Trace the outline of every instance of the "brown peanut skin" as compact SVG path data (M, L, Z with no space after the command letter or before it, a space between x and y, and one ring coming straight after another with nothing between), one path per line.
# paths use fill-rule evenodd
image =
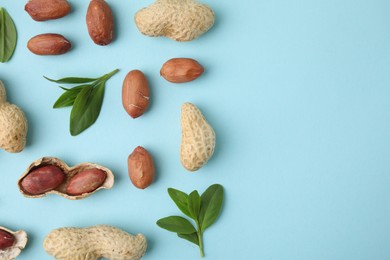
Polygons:
M101 186L104 182L106 180L107 174L103 171L99 169L88 169L79 173L72 177L66 189L66 193L69 195L80 195L82 194L91 192L95 190Z
M128 172L130 179L134 186L140 189L144 189L150 185L154 181L155 171L153 160L151 156L148 151L144 148L138 145L134 150L128 157Z
M114 37L114 21L112 11L108 4L103 0L91 0L87 12L86 17L86 21L89 35L95 44L104 46L110 44Z
M128 73L125 78L123 82L122 91L122 102L123 106L126 111L132 118L136 118L142 115L146 111L149 104L149 100L150 96L149 88L147 80L145 76L141 71L137 70L133 70Z
M170 82L175 83L182 83L189 82L194 80L204 73L204 68L196 60L189 58L173 58L164 63L160 71L160 75Z
M29 50L33 53L37 55L58 55L63 54L67 52L71 49L71 43L63 36L59 34L49 33L45 34L42 34L35 36L29 40L27 46Z
M0 229L0 250L3 250L8 248L12 246L15 242L15 237L11 234L8 232L4 230Z
M44 21L53 19L57 19L66 16L70 12L71 8L70 4L65 0L30 0L25 6L25 11L36 21Z
M22 180L21 185L24 190L30 194L35 195L42 194L46 192L54 189L60 185L65 179L65 175L63 171L59 167L52 165L48 166L44 166L36 169L32 171Z

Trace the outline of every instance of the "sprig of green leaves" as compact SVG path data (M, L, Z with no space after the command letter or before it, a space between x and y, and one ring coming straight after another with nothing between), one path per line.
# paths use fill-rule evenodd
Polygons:
M73 88L66 88L60 85L59 87L65 91L57 100L53 106L53 108L60 108L72 106L70 117L70 132L72 136L78 135L93 124L98 119L103 101L105 86L106 81L120 70L116 69L115 70L98 78L67 77L56 80L54 80L44 76L44 78L52 82L63 84L81 84L71 87Z
M8 61L9 61L13 54L16 47L17 38L17 34L15 25L12 19L8 13L4 8L0 7L0 62L4 63Z
M186 218L179 216L171 216L164 218L158 220L156 224L160 227L169 231L177 233L179 237L187 240L199 246L201 256L204 256L203 240L202 236L204 231L216 221L222 209L224 193L222 185L217 184L212 185L200 196L196 190L192 191L189 195L181 191L171 188L168 189L168 194L180 210L183 213L195 221L196 227Z

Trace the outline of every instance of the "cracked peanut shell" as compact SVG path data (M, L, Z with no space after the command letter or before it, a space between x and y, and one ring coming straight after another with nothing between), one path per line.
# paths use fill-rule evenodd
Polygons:
M114 174L107 168L97 164L88 162L79 164L72 167L69 167L66 163L59 159L54 157L43 157L33 162L22 175L18 181L18 187L23 196L30 198L38 198L43 197L49 194L56 194L71 200L76 200L86 198L101 189L110 189L114 184ZM52 183L52 180L47 180L47 178L52 178L61 179L58 174L52 174L53 171L46 175L49 177L42 177L38 184L34 184L43 190L42 192L32 192L26 189L25 183L26 183L25 179L28 178L29 174L34 174L34 172L45 167L55 167L61 170L65 177L60 181L58 185L53 185L52 189L45 190L47 183ZM85 175L85 171L95 171L104 172L106 176L102 181L102 177L88 176L81 177L86 181L80 183L80 178L76 175L81 174ZM89 190L86 192L79 192L81 186ZM99 185L96 185L97 179L100 180ZM36 189L32 189L36 191Z
M28 241L27 233L23 230L15 231L10 230L4 227L0 226L0 260L11 260L16 258L21 252L25 247Z

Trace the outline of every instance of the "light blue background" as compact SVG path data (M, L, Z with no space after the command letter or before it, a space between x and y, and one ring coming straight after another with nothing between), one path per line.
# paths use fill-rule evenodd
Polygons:
M132 20L135 12L153 1L108 1L115 15L117 37L111 45L102 47L93 44L88 35L85 23L85 14L89 1L72 0L73 13L62 19L40 23L33 21L23 9L26 1L0 0L0 6L6 7L16 23L19 37L16 51L11 61L0 65L0 77L5 83L10 101L22 107L29 120L28 146L21 154L0 153L0 224L11 229L26 229L30 239L27 247L18 259L51 259L41 247L45 236L53 229L66 226L114 225L132 233L144 233L148 239L148 250L144 259L200 259L197 247L156 226L155 221L162 217L179 213L167 194L166 189L172 187L188 192L196 189L201 192L214 182L225 186L226 199L221 217L204 235L206 259L226 259L373 260L390 259L390 189L390 120L390 47L390 1L382 0L211 1L205 0L216 12L216 24L209 32L193 42L181 43L162 38L150 38L140 34ZM53 195L40 199L26 199L19 192L15 183L30 163L43 156L57 156L72 165L87 161L99 163L112 169L117 179L112 190L103 190L84 200L72 201ZM104 102L100 116L93 126L77 137L71 137L68 130L70 109L55 110L50 107L63 91L41 77L99 76L116 68L121 71L107 82ZM185 102L192 102L199 107L217 132L217 144L215 154L206 166L195 173L188 173L180 164L179 155L180 137L180 107ZM150 109L140 118L133 120L123 110L121 100L121 86L126 73L133 69L140 69L148 76L152 93ZM137 190L130 182L127 175L127 157L138 144L152 152L157 170L157 180L147 190ZM205 66L206 72L196 81L181 85L170 84L159 76L160 66L172 57L193 57ZM45 32L61 33L73 43L74 47L68 54L56 57L42 57L31 54L25 46L30 37Z

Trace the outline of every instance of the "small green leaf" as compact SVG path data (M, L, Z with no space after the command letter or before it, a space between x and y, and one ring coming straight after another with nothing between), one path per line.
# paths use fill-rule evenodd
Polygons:
M89 86L83 88L77 96L72 109L70 117L70 131L72 136L78 135L94 123L98 117L100 112L103 100L105 86L105 82L101 82L97 87Z
M92 84L83 84L85 85L81 85L70 88L66 88L62 86L60 86L58 87L66 91L73 91L80 90L85 87L90 85Z
M15 25L12 19L8 13L4 8L0 7L0 62L4 63L5 62L9 61L13 54L16 47L17 38L17 34Z
M201 199L198 192L196 190L192 192L191 192L188 197L188 210L194 220L198 220L198 217L200 209L201 203Z
M197 234L198 233L193 233L189 234L177 234L179 237L187 240L199 246L199 240Z
M199 215L199 221L202 231L206 230L210 226L213 224L218 217L221 211L222 207L223 198L224 194L222 186L218 184L214 184L209 187L201 196L201 207Z
M70 77L62 78L57 80L51 79L45 76L42 76L46 79L52 82L58 83L71 84L87 83L92 82L97 80L99 78L88 78L74 77Z
M163 218L159 220L158 220L156 224L160 227L169 231L181 234L189 234L196 233L196 231L193 225L186 219L182 217L178 216L171 216L169 217Z
M188 195L185 193L179 190L177 190L173 188L168 188L168 193L171 198L175 203L180 210L187 216L192 218L192 216L189 211L188 208Z
M69 89L66 89L62 87L59 87L66 90L57 100L53 106L53 108L61 108L71 106L73 105L78 95L84 87L89 86L87 85L83 85Z

